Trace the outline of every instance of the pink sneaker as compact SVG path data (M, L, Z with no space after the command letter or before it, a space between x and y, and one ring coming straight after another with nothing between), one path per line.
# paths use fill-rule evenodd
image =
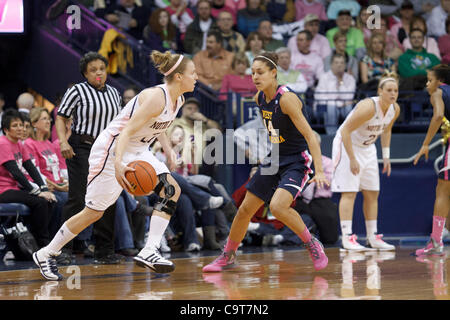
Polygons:
M306 242L305 246L309 252L310 256L312 260L316 271L320 270L324 268L328 265L328 259L323 249L323 246L320 241L313 236L312 236L311 240L307 243Z
M437 255L439 256L444 255L443 248L443 243L438 243L435 239L431 237L425 248L419 249L415 251L415 255L417 256L428 255Z
M202 271L205 272L220 272L224 270L233 268L237 266L235 262L236 258L236 254L233 250L228 252L222 252L222 254L211 263L203 267Z

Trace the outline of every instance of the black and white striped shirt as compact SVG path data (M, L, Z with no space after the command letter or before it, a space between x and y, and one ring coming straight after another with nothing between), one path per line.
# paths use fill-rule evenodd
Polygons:
M119 113L121 109L121 98L119 92L114 88L106 84L103 90L97 90L87 82L83 82L75 85L66 91L58 110L58 115L68 118L73 115L72 131L76 134L84 134L92 136L96 138Z

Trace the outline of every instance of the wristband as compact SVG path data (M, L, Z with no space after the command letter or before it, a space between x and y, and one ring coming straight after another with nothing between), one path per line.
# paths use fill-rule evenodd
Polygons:
M40 192L45 192L49 191L48 187L45 185L43 185L38 188L40 188Z
M382 148L382 155L383 159L389 159L390 157L390 148L388 147L384 147L386 148Z
M37 186L33 188L29 193L29 194L34 195L39 195L41 191L39 187Z

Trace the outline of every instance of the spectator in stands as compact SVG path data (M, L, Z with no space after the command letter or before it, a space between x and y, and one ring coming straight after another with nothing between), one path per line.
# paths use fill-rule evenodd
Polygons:
M209 31L216 27L216 23L211 16L211 3L207 0L199 0L197 4L197 14L194 19L189 25L186 30L186 34L183 41L184 45L184 51L192 55L196 54L200 51L206 49L206 37Z
M119 0L117 4L114 4L107 7L104 18L109 22L114 25L124 30L132 36L137 39L142 39L142 33L145 26L147 24L150 13L145 7L136 5L135 0Z
M358 15L355 25L357 29L361 30L364 36L364 40L366 44L371 35L371 29L369 29L367 24L370 13L367 9L368 7L366 6L362 6Z
M359 63L356 58L352 56L347 54L346 50L346 46L347 40L346 34L339 31L333 36L334 48L329 56L324 59L324 71L326 72L330 70L332 56L336 53L340 54L344 56L346 60L346 72L353 76L357 81L359 78Z
M180 36L178 31L174 24L170 20L169 13L165 9L159 8L154 10L149 18L147 26L145 26L143 33L143 37L146 44L153 50L157 50L163 52L168 50L173 52L177 52L181 49Z
M382 35L378 34L373 34L369 40L367 47L367 53L364 57L360 63L360 69L361 81L364 85L364 90L376 90L379 80L383 74L387 71L396 71L394 60L387 56L385 49L386 46L385 39Z
M415 76L419 76L424 77L426 83L427 70L440 63L440 60L433 54L428 52L424 47L424 43L425 35L423 31L419 29L412 29L410 33L410 38L412 49L408 49L404 54L399 57L398 64L399 73L402 78L407 78Z
M211 15L214 19L218 20L219 13L224 12L228 12L232 15L233 21L233 25L236 24L237 20L236 12L232 9L227 6L225 2L225 0L212 0L211 3Z
M247 5L246 0L226 0L225 3L225 5L233 11L233 16L237 16L238 11L242 9L245 9Z
M358 29L351 26L352 22L352 16L349 10L341 10L338 14L336 21L337 27L331 29L326 32L326 36L332 48L334 44L333 41L333 37L336 32L340 31L346 34L347 40L347 44L346 51L349 55L354 56L360 61L365 54L366 48L365 50L364 36L361 30Z
M380 28L376 28L372 30L372 35L380 35L384 38L385 46L385 55L397 62L399 56L404 52L403 46L401 45L396 36L393 35L388 29L388 18L385 16L381 16L380 23ZM366 41L366 46L368 46L367 43Z
M195 65L199 81L216 91L220 90L224 76L231 72L231 65L234 54L224 49L222 45L223 41L221 34L217 31L209 31L207 37L206 46L206 50L202 50L193 57L193 61Z
M171 22L175 25L180 33L180 37L181 41L185 41L185 35L187 31L188 26L193 23L194 19L194 15L190 8L187 7L187 2L184 0L170 0L170 6L168 6L164 9L169 13ZM200 14L200 11L197 12ZM186 51L186 46L185 49Z
M4 135L0 137L0 148L2 151L0 154L0 203L21 203L26 205L30 208L31 212L29 219L31 226L30 230L36 240L39 247L45 247L50 241L48 228L53 204L56 200L55 195L49 191L37 169L33 164L23 145L19 142L23 134L23 123L21 115L17 110L7 110L2 117L2 128ZM33 187L21 171L22 167L26 170L37 185Z
M193 153L196 155L198 154L202 155L204 150L205 144L205 140L202 136L206 136L206 140L210 140L211 136L207 129L221 129L220 125L216 121L209 119L204 115L200 111L200 102L196 98L192 97L187 99L186 99L185 103L182 108L182 114L180 118L176 118L168 130L168 134L170 135L172 130L177 126L181 126L184 130L185 143L190 143L194 142L194 148L197 150ZM199 134L194 131L194 126L196 121L200 121L202 130Z
M304 19L304 29L309 31L312 35L313 38L311 42L310 49L312 52L316 53L323 59L324 59L331 54L331 48L328 39L324 36L319 33L320 20L317 15L313 14L307 14ZM288 46L292 54L298 53L297 40L297 35L290 38L288 42Z
M30 119L32 128L30 137L25 140L25 144L35 160L36 167L38 167L44 178L49 190L53 192L57 200L51 219L50 226L50 235L52 238L61 225L61 216L64 204L68 201L68 182L64 177L63 170L67 168L64 159L61 154L59 144L50 142L49 138L51 133L51 119L50 114L47 109L38 107L32 109L30 113Z
M245 52L250 64L252 64L253 60L255 57L263 52L262 47L263 49L263 42L260 36L257 32L250 32L247 38ZM251 71L249 67L246 72L247 74L251 74Z
M427 36L427 31L428 33L426 21L421 17L419 16L415 16L412 20L410 26L410 30L417 29L418 29L422 30L425 35L423 47L425 48L428 53L432 53L433 54L440 59L441 59L440 51L438 45L437 41L432 37ZM410 49L412 48L411 43L409 37L407 37L403 42L403 46L405 50Z
M16 101L17 108L19 112L23 112L24 113L29 114L34 105L34 99L33 95L27 92L26 92L19 95Z
M354 95L356 88L356 80L349 74L345 72L346 65L344 56L339 54L334 54L331 60L331 70L325 73L321 74L318 84L315 91L315 98L317 105L326 105L325 122L325 129L327 134L332 135L336 133L338 127L339 117L344 119L352 109Z
M441 0L439 5L432 9L431 13L427 19L428 35L434 37L439 37L446 34L445 26L445 22L450 12L450 0Z
M295 21L295 11L294 0L266 0L265 3L266 11L270 17L270 21L275 24L280 24L287 23Z
M447 34L444 35L440 37L439 36L438 43L442 58L442 63L445 64L450 64L450 17L448 17L446 21L446 30ZM0 113L1 111L1 106L0 108Z
M312 52L310 49L312 39L312 35L308 30L303 30L297 34L297 39L298 53L292 54L291 60L291 64L290 68L296 70L300 70L307 82L309 88L313 88L315 82L323 72L324 68L323 64L323 60L317 54Z
M133 85L126 88L123 93L122 102L123 100L122 107L123 107L133 98L140 92L139 88Z
M278 57L278 66L277 79L279 84L287 86L293 90L298 93L302 93L306 92L308 86L306 80L302 74L300 70L290 69L291 61L291 53L288 47L283 47L276 50Z
M248 97L252 96L256 93L256 89L252 79L251 75L246 74L246 70L251 66L245 54L241 52L235 54L232 63L232 73L225 75L225 76L222 82L221 93L222 94L218 97L222 100L226 100L228 97L227 93L230 92L240 93L242 97Z
M407 38L410 31L410 27L412 20L414 16L414 9L413 4L409 1L404 1L401 6L399 12L400 20L390 28L391 33L396 36L401 44Z
M298 21L304 19L308 14L312 14L318 17L318 19L322 20L323 21L327 21L328 19L325 9L324 5L319 1L315 0L295 0L295 19Z
M259 22L262 20L270 20L269 16L266 12L261 9L262 0L246 0L247 7L238 11L237 18L237 29L244 37L248 36L250 32L255 31L258 29Z
M271 36L273 35L272 28L272 24L270 20L261 20L259 24L258 29L257 31L263 42L263 47L265 51L274 51L279 48L284 46L284 42L280 40L275 39Z
M223 38L224 43L223 45L224 49L233 53L244 52L246 43L242 35L238 32L232 29L233 25L233 19L232 14L226 11L219 12L217 19L217 26Z
M351 13L351 17L352 17L356 18L358 15L360 11L361 7L359 3L357 1L353 0L334 0L336 1L331 1L327 9L327 13L328 19L333 20L337 20L341 11L343 10L348 11Z
M440 4L440 0L415 0L407 1L409 0L404 0L403 3L407 3L410 2L413 4L414 12L415 15L420 15L427 19L434 8Z

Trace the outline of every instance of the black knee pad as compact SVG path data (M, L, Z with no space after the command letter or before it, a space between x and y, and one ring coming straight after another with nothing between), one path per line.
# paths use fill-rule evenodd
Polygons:
M155 204L154 209L159 211L164 212L170 215L171 216L174 214L177 206L177 202L174 201L167 198L163 198L159 197L159 199L157 203Z
M164 186L165 198L172 198L175 194L175 186L174 186L167 181L167 173L163 173L158 176L160 181L159 181L158 185L154 188L154 192L159 196L159 193Z

